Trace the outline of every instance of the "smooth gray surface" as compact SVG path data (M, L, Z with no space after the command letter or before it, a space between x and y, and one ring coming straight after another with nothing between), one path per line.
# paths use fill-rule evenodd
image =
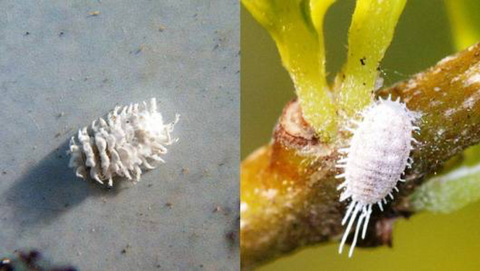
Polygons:
M16 249L36 248L55 263L71 264L81 270L237 270L239 265L238 235L239 93L239 4L237 0L217 1L146 1L108 0L96 1L29 1L1 0L0 5L0 147L0 256L10 254ZM69 137L96 118L105 115L116 105L142 101L155 96L166 121L172 121L176 112L182 115L173 134L181 140L169 149L165 164L143 175L140 183L135 186L127 182L112 190L106 190L97 185L75 177L65 154ZM95 11L101 12L98 16L88 16Z

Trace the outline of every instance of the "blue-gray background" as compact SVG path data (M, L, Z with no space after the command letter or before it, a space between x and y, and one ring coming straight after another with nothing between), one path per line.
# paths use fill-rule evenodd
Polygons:
M2 0L0 5L0 257L10 255L17 249L37 248L51 261L61 264L70 264L82 270L238 270L238 231L239 97L239 1L147 1L106 0L90 1L26 1ZM173 120L175 112L182 115L173 134L181 140L171 147L165 159L167 163L143 175L141 182L134 186L126 182L110 191L77 178L68 167L67 141L78 129L110 111L115 105L146 100L156 96L166 122Z

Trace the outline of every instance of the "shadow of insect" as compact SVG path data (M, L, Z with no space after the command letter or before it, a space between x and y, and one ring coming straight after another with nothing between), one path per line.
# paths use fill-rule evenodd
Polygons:
M26 172L19 180L16 180L12 187L7 190L2 196L13 209L13 214L9 217L12 223L17 223L19 227L16 227L20 232L22 227L28 227L32 225L48 225L61 215L67 212L84 201L88 197L96 197L100 196L111 197L117 195L122 188L119 185L112 188L103 187L99 184L93 181L88 181L82 180L76 177L71 168L68 168L68 161L69 157L65 154L69 143L67 140L59 147L30 168Z

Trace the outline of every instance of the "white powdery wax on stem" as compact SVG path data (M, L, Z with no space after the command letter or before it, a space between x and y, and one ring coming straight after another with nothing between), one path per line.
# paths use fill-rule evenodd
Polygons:
M366 237L367 228L373 205L378 205L379 209L383 212L383 204L387 204L387 197L393 198L393 190L398 191L397 182L404 182L401 177L407 167L411 166L412 161L409 155L413 147L412 143L416 142L413 136L413 132L420 129L413 124L420 115L411 111L400 100L394 101L390 99L375 102L363 112L361 122L356 123L357 127L349 130L353 133L349 147L340 151L346 152L346 157L338 161L337 167L345 169L337 178L345 178L344 182L337 188L343 190L339 201L351 200L341 225L348 223L339 248L339 253L341 253L348 236L356 220L354 236L349 253L351 258L362 226L362 239Z
M178 139L172 139L170 135L179 119L178 113L172 123L164 124L161 113L157 112L156 98L152 98L148 105L144 101L142 105L137 104L121 107L117 106L107 116L106 120L100 118L92 122L91 126L80 129L77 136L78 143L73 136L70 141L70 149L66 152L71 155L69 166L75 170L76 176L86 179L90 177L102 184L107 180L109 186L113 186L113 179L117 177L124 177L135 183L139 181L143 169L154 169L156 163L165 161L160 157L168 152L166 146L178 141Z

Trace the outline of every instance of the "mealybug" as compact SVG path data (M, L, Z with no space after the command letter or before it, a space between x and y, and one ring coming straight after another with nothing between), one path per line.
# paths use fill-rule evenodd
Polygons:
M416 142L413 136L413 132L420 129L413 124L418 116L398 100L392 101L390 97L386 100L380 99L367 108L362 114L362 122L354 122L357 127L349 130L353 133L349 147L340 150L347 155L338 162L337 167L343 168L344 172L336 177L346 179L337 188L343 190L339 201L351 199L341 225L348 224L340 244L339 253L341 252L352 227L359 215L348 257L352 256L360 230L362 230L362 240L365 237L370 216L372 212L372 206L376 204L383 212L383 204L387 204L387 196L393 199L393 190L398 191L397 182L404 182L401 177L406 167L410 167L412 162L410 155L412 148L412 143Z
M113 111L109 113L106 119L100 118L92 122L91 126L80 129L77 136L79 143L72 137L70 141L70 148L67 153L71 155L69 167L74 168L76 175L85 179L89 176L100 183L107 181L109 186L113 186L113 178L117 176L124 177L134 182L138 182L142 173L142 168L153 169L152 162L164 162L160 156L167 153L166 146L178 141L172 139L170 135L179 117L177 114L175 121L168 124L164 124L162 116L157 110L156 99L152 98L148 106L145 101L141 107L137 104L131 104L122 108L117 106Z

